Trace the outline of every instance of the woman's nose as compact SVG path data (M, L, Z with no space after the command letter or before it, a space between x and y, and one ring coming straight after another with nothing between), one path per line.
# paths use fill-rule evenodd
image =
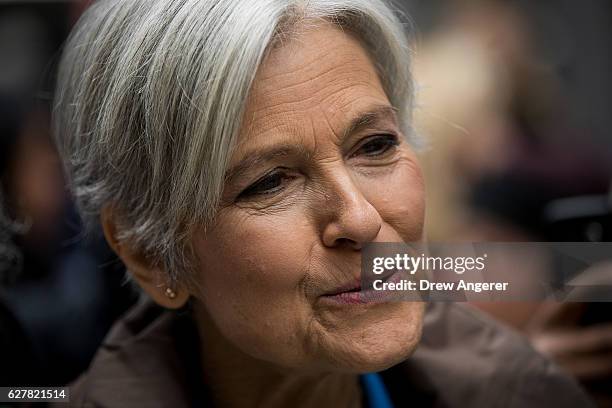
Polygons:
M359 250L367 243L375 240L382 226L382 220L377 210L366 198L349 177L345 179L338 181L334 189L334 193L330 195L326 203L326 210L330 216L323 229L322 240L325 246L330 247L346 246L355 250Z

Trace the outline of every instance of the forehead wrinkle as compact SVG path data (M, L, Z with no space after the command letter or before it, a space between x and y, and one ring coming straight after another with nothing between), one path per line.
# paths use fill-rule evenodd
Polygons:
M296 120L271 120L264 126L259 126L257 132L248 133L241 136L235 152L241 159L237 162L241 162L250 155L249 151L255 152L266 149L267 147L276 145L281 146L297 145L295 137L299 137L301 130ZM253 144L254 148L250 149Z
M337 106L336 110L343 112L350 111L352 106L353 106L359 102L364 99L371 100L373 96L369 95L363 95L358 97L347 100L342 104ZM385 98L386 99L381 99L381 100L380 104L383 105L389 101Z
M297 68L282 72L274 72L266 74L266 68L270 67L268 65L273 63L282 64L282 61L278 61L281 59L277 55L273 54L263 63L261 73L258 77L260 81L264 82L268 80L273 77L277 80L285 76L295 74L303 70L308 70L313 66L321 64L321 60L325 60L325 56L326 57L334 53L335 48L331 48L322 54L312 57L306 64L298 66Z
M314 90L310 87L307 98L297 92L288 92L288 87L279 88L277 84L275 87L268 90L264 89L257 89L250 101L249 106L254 108L251 115L253 119L258 119L266 116L269 114L277 114L283 111L266 113L267 111L285 108L284 111L295 111L306 110L299 105L307 105L315 99L319 99L318 104L322 98L320 94L324 92L333 94L335 90L329 86L331 83Z
M371 91L373 88L384 96L384 91L378 89L378 83L373 83L367 80L355 80L348 76L355 73L354 71L328 82L311 92L309 96L305 98L300 95L300 92L289 92L288 88L276 89L269 93L264 91L260 94L255 93L251 107L261 105L253 111L251 115L252 125L271 116L282 114L286 112L303 111L310 109L309 104L315 102L319 105L328 103L333 106L334 102L331 98L341 99L346 96L344 91L354 88L362 87L364 91ZM272 101L282 99L271 104L266 104L265 101ZM276 109L283 109L276 112L273 111ZM365 73L370 74L370 73L363 69Z
M243 149L247 149L249 144L254 144L265 143L280 136L298 137L305 133L311 134L312 130L307 127L312 124L312 119L308 113L308 109L298 109L293 107L293 103L288 104L284 103L279 103L277 107L287 105L283 110L270 111L269 109L260 109L259 112L265 111L264 115L260 114L257 118L253 112L249 116L248 127L240 136L236 149L236 153L240 154Z
M375 81L379 81L378 75L369 57L363 52L352 52L344 47L336 46L342 51L334 53L334 58L324 58L318 55L313 57L313 61L290 72L286 72L286 66L280 61L276 64L271 64L269 60L263 65L254 82L254 95L261 94L272 97L282 94L300 87L309 86L314 80L326 80L329 76L334 75L331 83L344 79L348 76L353 77L362 75L367 78L375 77ZM284 81L288 75L298 78L295 80L287 79L288 85L279 88L279 81ZM361 67L365 61L366 68Z
M371 91L377 91L379 90L373 86L376 85L366 81L353 81L352 83L348 83L337 90L333 93L325 97L321 102L322 105L327 105L333 108L334 111L343 111L348 105L353 105L363 98L371 98L374 96L379 96L385 100L387 99L383 91L378 95ZM357 92L352 93L350 92L342 92L356 88ZM344 102L340 105L340 101Z
M333 92L337 90L333 89L328 89L334 85L338 86L339 83L346 82L354 83L355 74L367 75L370 73L365 69L357 69L353 66L346 66L335 64L334 65L304 78L301 77L289 84L284 84L279 87L279 81L273 81L269 78L270 85L264 83L260 83L256 85L254 96L255 103L260 102L261 100L281 98L287 95L295 96L296 100L302 100L298 94L305 88L312 93L312 88L316 88L311 96L316 97L320 92L326 91ZM262 108L270 108L269 105ZM313 83L318 86L312 87Z

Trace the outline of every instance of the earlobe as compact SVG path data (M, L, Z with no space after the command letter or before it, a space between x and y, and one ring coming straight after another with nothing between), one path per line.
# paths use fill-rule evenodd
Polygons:
M156 303L168 309L179 309L185 305L189 298L189 294L187 290L180 288L174 288L163 284L161 285L151 285L139 282L139 284Z
M170 286L165 285L159 286L158 284L157 289L155 294L150 293L147 291L154 301L160 305L166 308L173 309L178 309L184 306L189 299L189 295L188 291L182 288L174 288Z
M141 288L157 303L165 308L176 309L183 307L189 298L189 292L183 288L173 287L163 282L167 281L165 272L150 262L145 255L134 249L134 247L127 242L120 242L116 236L117 226L116 215L111 207L107 206L101 210L100 219L105 238L111 248L123 262L126 268Z

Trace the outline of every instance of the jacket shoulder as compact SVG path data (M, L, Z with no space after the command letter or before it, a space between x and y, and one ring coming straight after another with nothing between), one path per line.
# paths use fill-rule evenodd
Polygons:
M470 306L452 303L432 303L426 314L421 342L414 354L404 364L404 369L421 378L416 380L427 384L436 395L437 405L447 407L538 407L545 406L568 407L589 407L593 405L574 379L542 355L533 349L525 337Z
M185 407L190 406L184 386L183 378L185 374L182 368L172 333L173 314L145 299L128 311L126 315L115 324L97 352L88 370L69 386L71 407L138 407L142 406L153 407Z

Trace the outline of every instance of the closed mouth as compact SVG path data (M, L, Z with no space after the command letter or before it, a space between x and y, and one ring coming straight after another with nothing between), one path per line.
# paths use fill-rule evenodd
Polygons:
M360 280L353 280L341 286L335 288L325 293L321 296L333 296L345 293L359 292L361 289L361 284Z
M354 280L327 292L322 295L321 298L334 303L349 304L361 304L378 302L386 300L387 294L375 291L368 288L362 291L361 280ZM388 271L390 272L380 276L383 281L388 281L395 273L395 271Z

